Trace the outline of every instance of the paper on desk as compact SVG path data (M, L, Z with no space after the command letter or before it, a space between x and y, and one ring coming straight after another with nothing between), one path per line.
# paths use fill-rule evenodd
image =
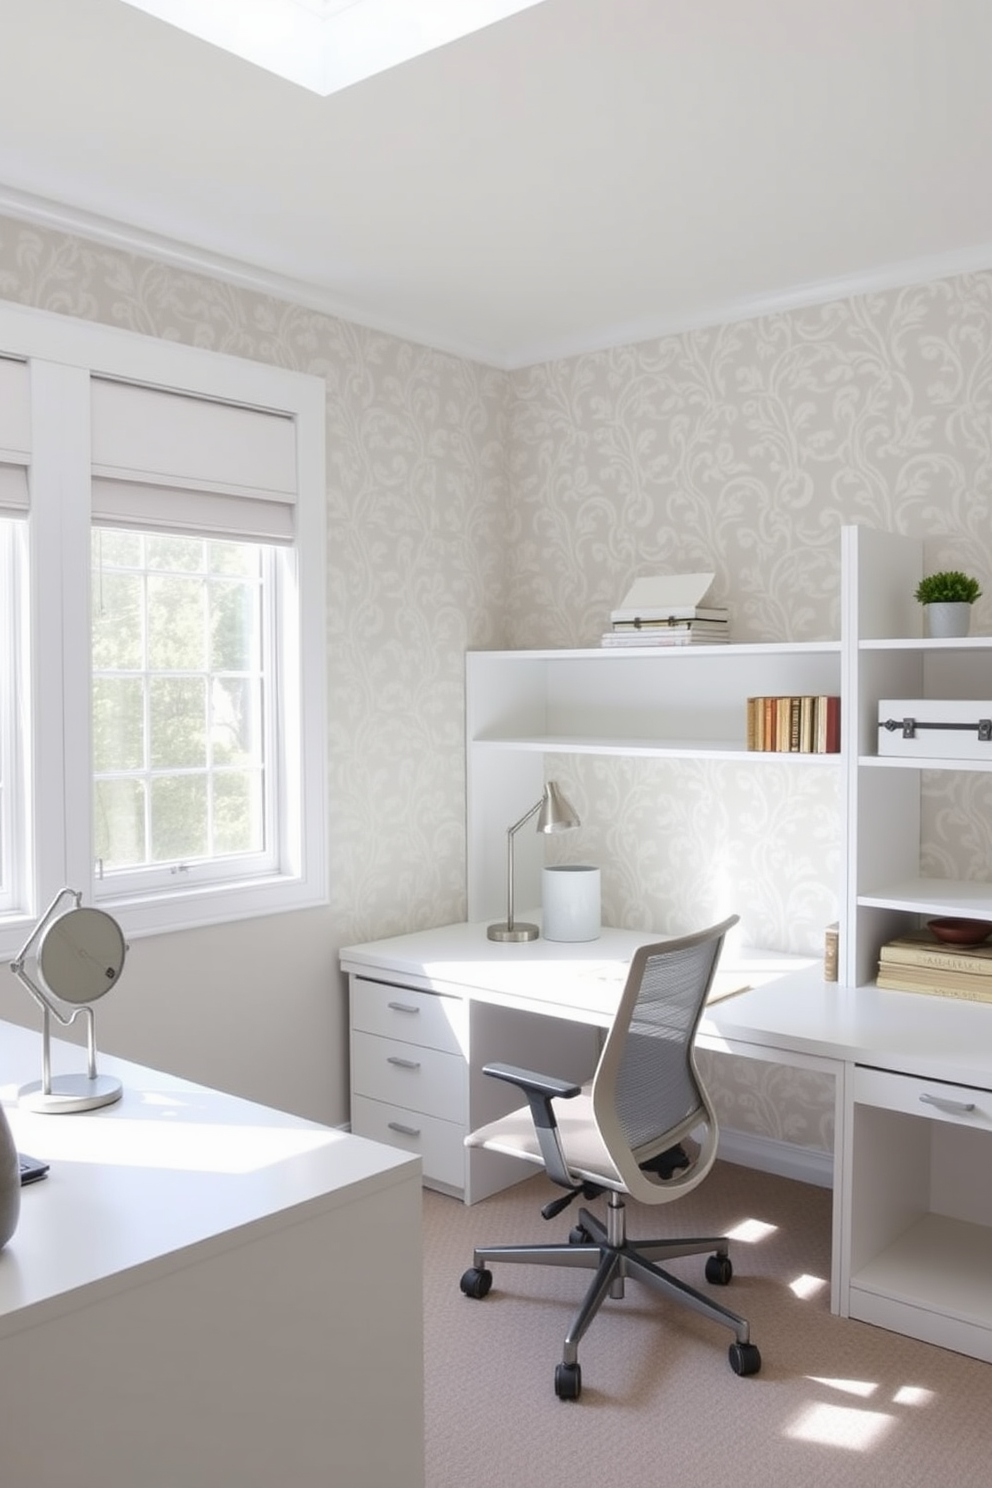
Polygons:
M750 982L743 974L739 973L717 971L707 997L708 1004L730 997L750 989Z
M578 1003L587 1002L598 1006L604 1003L604 997L619 996L626 979L627 967L612 961L585 964L577 969L570 984L569 999ZM717 971L707 998L707 1003L712 1003L749 990L752 984L747 975L739 971Z

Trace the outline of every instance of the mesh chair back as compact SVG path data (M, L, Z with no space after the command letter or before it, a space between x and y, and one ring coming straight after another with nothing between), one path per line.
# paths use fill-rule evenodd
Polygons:
M721 924L695 934L640 948L633 958L618 1010L606 1041L593 1084L594 1118L626 1186L633 1193L656 1186L659 1180L641 1172L641 1164L680 1142L689 1132L704 1127L702 1169L693 1181L701 1181L716 1155L717 1120L698 1075L693 1052L695 1036L727 932L738 921L736 915Z

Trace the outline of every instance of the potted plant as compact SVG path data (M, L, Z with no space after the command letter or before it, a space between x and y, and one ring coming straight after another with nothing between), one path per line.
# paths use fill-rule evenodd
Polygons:
M970 606L983 594L978 581L960 571L950 569L923 577L917 587L915 597L924 607L929 636L951 637L968 635L970 623Z

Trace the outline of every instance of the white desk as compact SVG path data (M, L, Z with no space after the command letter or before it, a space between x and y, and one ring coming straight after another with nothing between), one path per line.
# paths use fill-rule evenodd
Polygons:
M992 1079L992 1005L823 983L819 960L726 949L720 977L750 989L709 1005L700 1029L700 1043L707 1048L829 1072L835 1079L836 1115L831 1301L834 1310L992 1360ZM473 1202L519 1178L519 1163L462 1147L465 1131L497 1116L515 1098L512 1088L480 1076L483 1063L499 1058L579 1079L590 1074L598 1048L598 1031L609 1024L629 958L635 948L661 936L606 929L597 941L567 946L546 941L506 946L487 941L484 924L460 924L343 949L340 961L352 985L352 1129L406 1146L422 1155L426 1182Z
M19 1227L0 1255L0 1480L11 1488L44 1488L71 1482L111 1488L211 1488L234 1482L241 1488L317 1488L331 1482L373 1488L423 1484L422 1302L420 1164L407 1154L103 1055L99 1067L124 1082L120 1103L84 1114L30 1114L10 1103L16 1087L40 1075L40 1039L24 1029L0 1023L0 1092L19 1149L50 1161L50 1176L23 1189ZM53 1073L84 1068L85 1051L53 1044ZM382 1431L383 1400L389 1405L389 1431Z

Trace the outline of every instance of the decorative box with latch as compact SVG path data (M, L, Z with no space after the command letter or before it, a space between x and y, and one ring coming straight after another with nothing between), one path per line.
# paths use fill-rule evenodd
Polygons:
M878 755L992 761L992 700L899 699L879 701Z

